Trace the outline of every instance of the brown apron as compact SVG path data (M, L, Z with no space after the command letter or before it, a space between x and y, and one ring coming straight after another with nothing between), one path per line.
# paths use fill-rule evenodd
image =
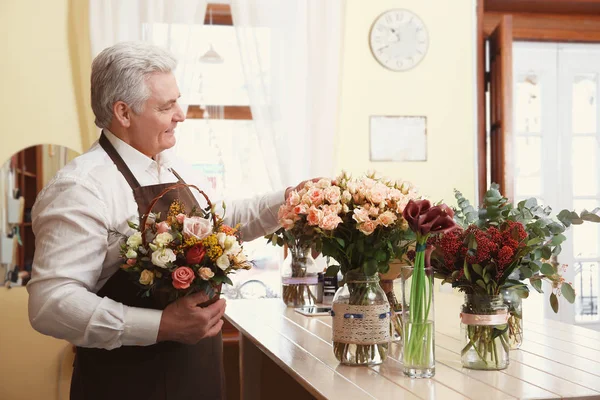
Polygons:
M216 400L225 398L225 392L222 351L222 338L220 333L217 337L203 339L197 345L190 345L174 342L162 342L148 346L124 346L111 350L77 347L70 395L72 400L142 400L176 400L199 399ZM139 297L139 288L132 282L127 273L119 269L106 283L97 294L101 297L108 297L127 306L158 309L163 309L152 297ZM111 158L132 188L140 216L146 213L150 202L161 192L174 183L152 185L141 187L135 177L104 134L102 134L99 143ZM158 201L152 212L160 212L165 216L173 199L179 199L188 211L198 203L189 188L184 188L170 191ZM176 172L172 171L179 180L184 182Z

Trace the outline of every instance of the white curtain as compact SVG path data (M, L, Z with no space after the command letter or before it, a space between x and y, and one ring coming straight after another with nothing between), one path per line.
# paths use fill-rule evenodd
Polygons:
M269 166L269 175L273 189L293 185L304 179L320 176L330 177L335 174L334 141L337 126L344 8L342 0L232 0L231 8L234 25L236 29L254 122L258 133L262 154Z
M94 57L105 48L122 41L146 41L168 49L178 58L178 65L175 73L182 96L180 103L185 113L190 102L195 68L197 64L197 50L192 47L192 37L203 24L207 5L207 0L90 0L90 34L92 57Z

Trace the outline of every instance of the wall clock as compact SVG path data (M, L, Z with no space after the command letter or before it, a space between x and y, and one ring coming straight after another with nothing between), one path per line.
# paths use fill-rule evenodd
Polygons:
M422 20L414 13L405 9L393 9L385 12L376 18L371 28L369 41L372 54L381 65L393 71L406 71L411 69L420 63L425 56L429 43L429 38L426 26Z

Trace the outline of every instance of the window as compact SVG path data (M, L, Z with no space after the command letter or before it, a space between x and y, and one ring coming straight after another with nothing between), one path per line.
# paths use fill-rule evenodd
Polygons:
M250 102L236 32L232 24L229 5L208 4L205 25L200 26L153 24L149 27L154 44L174 44L188 50L179 52L186 55L184 59L180 59L177 72L181 81L183 102L189 104L186 121L179 125L176 152L183 160L202 173L211 181L215 193L221 198L230 200L268 192L272 189L250 110ZM279 266L283 253L281 248L266 245L266 240L261 238L243 244L249 258L254 261L256 267L249 271L242 271L232 277L235 286L224 288L225 295L233 298L274 297L280 294ZM262 54L268 54L270 42L270 31L266 28L256 30ZM270 74L268 68L264 73L264 85L270 85ZM200 154L196 149L203 149Z
M537 43L521 42L514 45L514 145L514 186L515 200L536 196L541 202L554 206L556 211L561 209L590 210L600 206L600 129L597 122L597 116L599 111L597 98L600 69L600 45L588 45ZM561 313L560 317L571 323L600 323L600 315L598 311L600 246L600 227L596 224L583 224L572 228L567 234L568 240L558 260L569 265L564 275L567 281L572 282L577 294L575 306L564 302L560 307L571 307L573 313ZM545 316L553 316L550 311Z

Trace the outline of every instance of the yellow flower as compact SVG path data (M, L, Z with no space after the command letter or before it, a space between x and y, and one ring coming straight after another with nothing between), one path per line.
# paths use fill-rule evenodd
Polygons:
M139 281L142 285L152 285L154 278L154 274L152 271L145 269L147 270L142 271Z
M216 234L212 234L207 237L201 241L202 245L206 248L208 257L213 261L215 261L223 254L223 250L218 241Z
M185 209L183 204L178 200L174 200L171 204L169 208L168 217L174 218L179 214L185 214Z

